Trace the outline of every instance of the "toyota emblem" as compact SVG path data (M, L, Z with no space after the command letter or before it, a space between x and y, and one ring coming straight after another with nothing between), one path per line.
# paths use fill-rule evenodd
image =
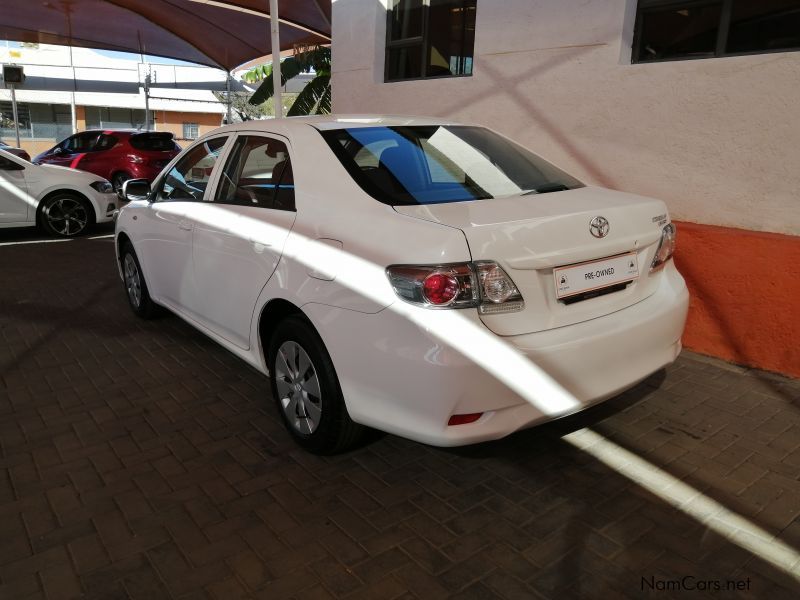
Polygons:
M601 216L597 216L592 219L590 223L590 231L593 236L597 238L603 238L609 233L610 227L609 223L607 219Z

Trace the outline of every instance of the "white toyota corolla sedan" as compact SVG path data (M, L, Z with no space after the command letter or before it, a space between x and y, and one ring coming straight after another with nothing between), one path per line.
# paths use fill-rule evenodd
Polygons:
M0 228L39 226L47 233L62 237L70 237L83 233L94 224L111 221L118 204L118 199L110 183L97 175L64 167L47 165L36 165L4 150L0 150Z
M485 128L422 118L370 116L331 116L250 122L224 127L200 138L171 162L151 187L145 180L127 181L124 193L128 202L116 222L116 249L127 296L135 313L146 318L160 305L172 311L271 378L273 395L288 430L301 445L315 452L336 452L354 443L365 425L434 445L453 446L498 438L537 423L569 414L617 394L673 361L679 353L688 304L687 286L673 264L675 230L663 201L586 185L504 137Z

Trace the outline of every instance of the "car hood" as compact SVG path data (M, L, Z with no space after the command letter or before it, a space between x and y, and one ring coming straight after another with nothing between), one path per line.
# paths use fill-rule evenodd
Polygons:
M98 181L105 181L105 179L95 174L67 167L47 164L42 164L38 167L43 170L43 174L47 176L57 176L62 178L66 178L73 183L82 183L89 184Z

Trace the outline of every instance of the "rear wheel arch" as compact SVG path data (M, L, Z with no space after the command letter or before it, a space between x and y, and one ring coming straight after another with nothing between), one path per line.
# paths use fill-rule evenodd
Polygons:
M268 364L267 350L269 346L270 339L278 324L289 316L300 316L310 323L310 321L300 308L288 300L279 298L268 301L262 309L259 319L258 331L262 357Z

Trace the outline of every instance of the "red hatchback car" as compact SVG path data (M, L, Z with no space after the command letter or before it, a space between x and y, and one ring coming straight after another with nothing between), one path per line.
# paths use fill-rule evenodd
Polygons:
M110 181L118 190L127 179L146 179L152 182L168 162L180 152L180 147L174 142L172 132L146 132L119 130L90 130L70 136L52 148L36 156L33 161L36 164L47 164L63 166L91 172Z

